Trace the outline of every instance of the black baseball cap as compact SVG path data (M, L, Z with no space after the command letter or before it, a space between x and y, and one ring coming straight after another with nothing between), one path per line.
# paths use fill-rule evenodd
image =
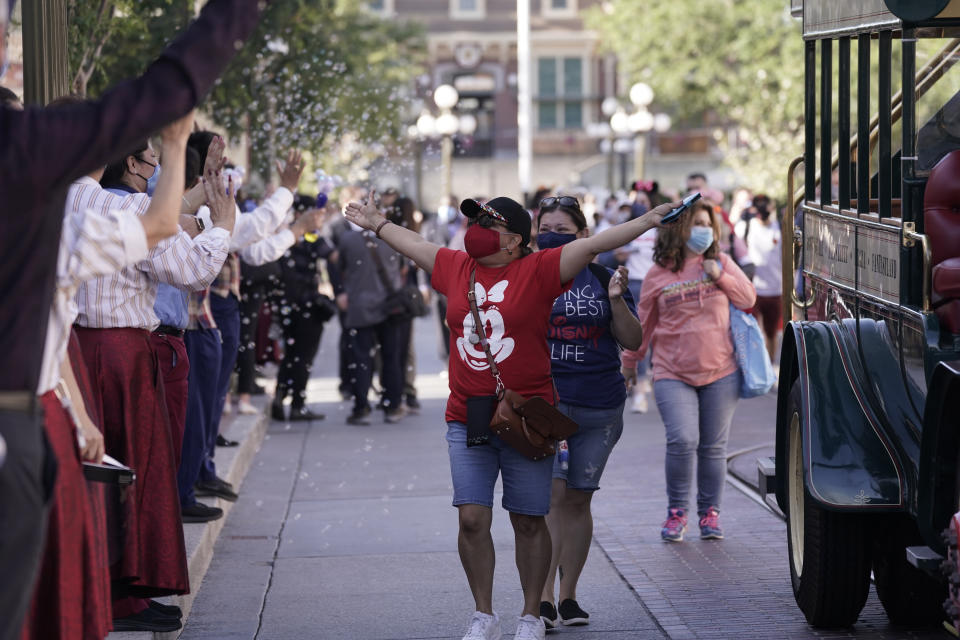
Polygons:
M531 227L531 219L529 214L523 206L509 197L497 197L483 204L476 200L472 199L463 200L460 205L460 210L466 217L474 219L483 214L487 214L507 226L510 231L521 236L523 245L527 245L530 241Z

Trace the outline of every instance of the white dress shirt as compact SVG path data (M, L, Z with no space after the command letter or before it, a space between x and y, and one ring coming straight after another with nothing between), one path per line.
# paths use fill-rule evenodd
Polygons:
M233 233L230 239L229 252L238 252L276 233L293 204L294 197L290 190L280 186L275 192L253 211L249 213L240 213L238 208ZM207 229L213 226L208 207L204 206L197 213L197 217L202 219ZM263 264L272 260L258 262L247 260L252 264ZM250 257L256 258L256 254Z
M56 288L50 310L37 395L53 390L61 380L60 368L66 356L71 327L77 315L78 310L74 297L78 287L85 280L114 273L146 257L148 253L146 233L143 226L137 218L121 211L99 212L87 209L72 212L68 206L65 215L58 253L56 276Z
M150 251L146 259L109 276L98 277L85 282L77 289L78 325L91 328L137 328L153 330L160 324L153 310L156 297L157 284L161 282L186 290L201 290L206 288L217 276L227 256L229 233L224 229L212 226L193 239L181 229L176 235L161 242ZM68 213L89 209L96 211L117 210L142 215L149 206L149 197L144 194L133 194L123 197L104 191L93 179L83 178L71 186L67 200Z

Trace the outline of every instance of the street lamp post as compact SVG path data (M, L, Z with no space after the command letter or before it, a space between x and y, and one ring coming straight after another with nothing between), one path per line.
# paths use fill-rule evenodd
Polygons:
M618 104L610 118L611 129L615 135L625 138L629 135L633 136L634 174L639 179L643 179L645 172L645 161L648 144L648 133L653 130L664 132L669 129L672 123L670 117L665 113L652 114L648 108L654 97L654 93L651 87L643 82L632 85L629 96L634 108L633 112L629 113ZM622 159L622 172L621 179L624 188L627 188L626 166L626 155Z
M433 99L441 114L435 117L428 111L424 110L418 118L415 126L410 129L411 133L416 132L422 140L441 136L441 196L448 200L452 190L452 171L453 137L458 132L466 136L473 135L478 125L476 117L471 114L457 115L452 112L459 101L459 94L452 85L441 85L434 91ZM420 150L418 146L417 171L418 195L420 191L421 180L419 158Z
M457 132L459 124L458 117L451 112L459 100L459 94L453 86L445 84L436 88L433 95L435 103L441 112L435 122L436 132L442 136L441 156L442 160L441 191L443 197L449 197L451 192L452 174L452 163L453 141L452 136Z
M608 134L607 163L607 186L610 193L613 194L615 188L614 173L614 152L615 133L611 127ZM604 116L608 118L614 115L619 108L619 103L616 97L610 96L603 100L601 106L601 110Z

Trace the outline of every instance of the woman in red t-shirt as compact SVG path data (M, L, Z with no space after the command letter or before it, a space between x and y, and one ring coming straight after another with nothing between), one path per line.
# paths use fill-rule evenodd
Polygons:
M544 517L549 512L553 458L531 461L490 433L487 444L467 447L467 398L495 394L496 386L484 351L475 333L467 294L474 271L476 299L483 330L505 387L529 398L538 396L555 403L547 338L552 305L579 272L599 254L624 245L655 226L675 204L662 205L643 216L557 248L533 253L528 246L532 222L529 213L511 198L498 197L485 204L465 199L459 210L472 221L464 239L466 252L446 249L425 240L422 236L388 221L374 204L372 195L366 204L350 203L345 212L347 219L374 234L432 276L432 287L449 298L446 319L450 328L449 395L446 412L448 444L454 488L454 505L459 509L459 554L477 606L464 639L500 639L500 623L491 605L495 553L490 533L494 488L498 475L503 475L503 506L509 513L515 534L517 563L524 595L524 608L516 632L516 638L544 638L544 626L539 617L540 593L548 573L552 546Z

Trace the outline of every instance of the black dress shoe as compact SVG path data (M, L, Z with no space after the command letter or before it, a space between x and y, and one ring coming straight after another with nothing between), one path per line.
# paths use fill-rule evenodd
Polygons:
M197 482L194 487L196 496L212 496L219 497L232 502L238 500L238 494L233 490L232 485L219 478L215 478L214 480L205 482Z
M406 398L406 407L410 413L420 413L421 405L415 395L407 395Z
M289 421L299 421L324 420L326 415L320 413L316 413L304 406L292 406L290 412Z
M223 516L223 512L221 508L209 506L198 502L190 506L181 508L182 521L189 523L198 523L207 522L219 519Z
M271 418L276 421L285 422L286 418L283 404L282 400L278 402L275 398L271 405Z
M147 600L148 607L156 612L169 617L182 618L182 611L180 607L172 605L167 605L154 600Z
M121 618L114 618L113 623L114 631L120 632L133 631L168 632L179 630L182 626L180 618L166 616L149 607L139 613L129 616Z
M237 441L228 439L223 436L218 434L216 442L216 446L225 447L235 447L241 444Z
M371 422L369 418L371 412L370 408L359 410L354 410L346 420L347 424L358 426L370 426Z

